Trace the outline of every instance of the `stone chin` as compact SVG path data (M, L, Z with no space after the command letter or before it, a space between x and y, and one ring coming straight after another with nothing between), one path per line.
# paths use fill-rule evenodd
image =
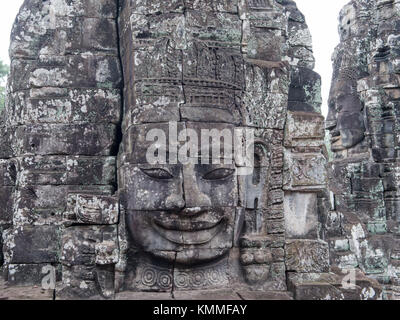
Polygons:
M152 212L134 211L127 214L127 223L130 234L134 243L140 247L145 252L153 256L167 261L185 265L192 265L210 262L218 259L225 255L232 246L233 229L230 223L231 219L223 215L223 213L218 214L205 212L203 215L195 218L185 218L177 219L165 218L169 215L161 212Z

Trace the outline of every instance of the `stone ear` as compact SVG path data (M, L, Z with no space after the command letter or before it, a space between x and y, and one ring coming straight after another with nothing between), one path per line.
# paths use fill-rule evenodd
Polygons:
M264 142L259 141L254 143L254 151L252 159L253 165L253 169L251 174L246 177L245 190L246 188L246 198L245 205L246 209L252 209L254 210L259 208L262 203L263 205L265 197L267 196L264 191L264 187L268 179L269 160L267 147Z
M246 200L244 217L245 223L244 232L240 240L240 260L246 282L250 285L261 286L269 279L270 275L273 258L267 233L264 214L268 204L268 195L270 156L267 145L261 141L254 142L253 161L253 172L246 177L245 190L245 196Z

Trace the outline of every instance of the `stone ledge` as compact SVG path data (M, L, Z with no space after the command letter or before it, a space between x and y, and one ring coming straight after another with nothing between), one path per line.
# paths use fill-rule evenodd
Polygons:
M53 300L53 296L54 290L46 290L36 286L32 287L22 287L18 286L8 287L4 281L0 279L0 300Z
M173 298L170 293L134 292L123 292L116 295L116 300L202 300L225 301L257 300L293 300L291 293L286 292L270 291L263 292L259 291L231 290L208 290L206 291L177 291L173 293Z
M236 290L208 290L206 291L180 291L174 292L173 296L168 292L158 293L160 292L131 292L127 291L116 294L115 300L208 300L221 301L225 300L230 301L253 300L293 300L292 294L288 292L272 291L261 292L256 291ZM6 283L2 280L0 280L0 300L53 300L53 290L46 290L36 286L18 286L8 287ZM91 297L90 300L104 300L104 298L99 296ZM64 300L61 298L57 298L57 300Z

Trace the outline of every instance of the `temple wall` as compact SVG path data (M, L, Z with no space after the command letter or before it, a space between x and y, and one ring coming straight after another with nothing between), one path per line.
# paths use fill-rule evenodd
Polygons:
M398 5L397 1L370 1L354 0L341 12L340 25L341 42L333 55L334 73L326 127L332 134L331 146L325 146L324 118L321 114L321 78L314 70L311 35L303 15L291 0L180 1L119 0L25 0L13 27L10 50L11 62L7 104L1 115L0 182L0 263L8 285L42 285L47 274L56 275L57 285L49 287L57 298L129 298L147 291L169 298L194 296L225 289L221 295L253 298L281 297L299 299L370 299L395 298L398 291L398 213L397 120L398 84L397 25ZM151 144L147 137L153 129L165 132L170 148L173 131L199 132L210 127L232 133L238 128L254 130L254 167L249 175L236 174L247 167L235 158L231 164L149 164L147 156ZM343 280L352 269L357 286L350 291L343 287ZM225 160L231 157L225 150L209 160ZM172 141L173 148L181 147L183 140ZM328 147L334 152L328 164Z
M6 279L10 285L40 285L43 278L50 271L42 268L52 265L59 279L73 288L82 286L82 277L86 280L85 285L88 293L95 286L96 278L101 278L108 270L103 270L100 251L108 241L116 241L116 225L118 218L117 202L111 198L116 189L116 159L121 117L121 71L118 48L117 16L117 1L76 1L72 3L65 1L42 1L30 0L24 2L17 17L12 33L10 46L11 70L8 85L8 101L2 120L2 127L9 135L9 149L2 154L2 187L9 192L2 192L6 206L2 206L1 221L5 228L3 232L5 272ZM78 227L69 227L74 223L80 223Z

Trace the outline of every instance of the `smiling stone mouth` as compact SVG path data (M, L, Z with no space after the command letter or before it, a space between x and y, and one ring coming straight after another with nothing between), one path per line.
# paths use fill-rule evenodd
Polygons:
M156 220L153 220L153 226L156 231L164 238L176 244L183 245L199 245L204 244L209 242L218 234L223 230L226 224L226 220L222 218L217 221L182 221L164 222Z
M343 146L342 136L340 134L332 137L331 137L330 141L332 150L334 151L338 151L346 149Z

